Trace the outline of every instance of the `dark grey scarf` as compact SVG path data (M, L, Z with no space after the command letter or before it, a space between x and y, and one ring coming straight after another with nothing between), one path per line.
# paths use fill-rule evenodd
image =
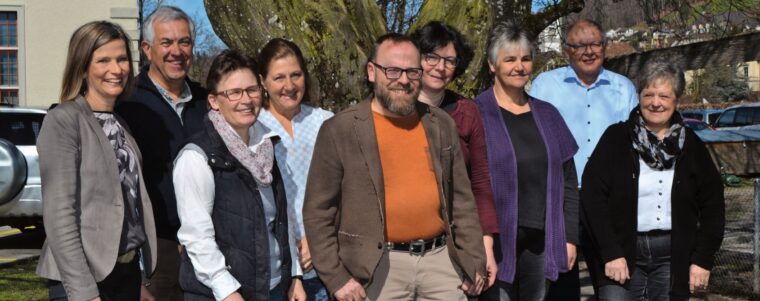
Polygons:
M644 120L641 115L640 108L636 107L629 115L629 121L632 125L631 137L633 142L633 147L648 166L657 170L663 170L672 168L676 158L681 151L685 140L685 128L680 113L674 112L670 127L662 140L659 140L656 134L646 129Z

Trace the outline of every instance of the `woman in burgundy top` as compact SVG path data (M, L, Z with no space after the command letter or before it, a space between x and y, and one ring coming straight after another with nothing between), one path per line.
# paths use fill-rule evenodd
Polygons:
M421 65L423 69L422 81L422 90L419 96L419 100L432 106L440 107L447 111L456 122L462 152L468 168L472 189L476 202L484 235L483 237L487 258L488 283L489 287L494 283L497 269L493 251L493 234L498 232L498 226L495 214L494 203L488 168L484 131L479 111L476 105L470 100L461 95L445 88L450 82L465 72L473 56L473 50L459 31L438 21L432 21L412 33L411 37L421 52Z

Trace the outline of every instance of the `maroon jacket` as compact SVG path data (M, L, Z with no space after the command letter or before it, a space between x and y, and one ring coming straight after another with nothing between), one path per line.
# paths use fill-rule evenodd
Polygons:
M465 160L473 194L475 198L481 225L484 234L499 233L493 194L491 187L489 168L487 158L484 129L479 111L475 103L471 100L447 89L441 107L455 120L461 146L461 151Z

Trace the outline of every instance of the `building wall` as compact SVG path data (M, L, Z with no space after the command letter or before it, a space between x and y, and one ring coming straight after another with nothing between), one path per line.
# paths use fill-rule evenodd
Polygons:
M752 91L756 92L760 92L760 61L752 61L746 63L748 70L748 83Z
M38 0L31 1L20 0L0 0L0 10L18 10L19 68L19 92L18 105L28 107L47 107L58 100L69 39L74 31L80 26L90 21L99 20L107 20L121 25L132 38L133 59L139 59L137 50L138 28L137 20L138 12L136 0Z

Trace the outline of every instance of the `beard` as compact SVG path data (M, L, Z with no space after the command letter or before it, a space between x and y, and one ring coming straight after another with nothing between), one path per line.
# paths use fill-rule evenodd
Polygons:
M379 99L382 106L387 110L395 114L402 116L407 116L415 112L415 103L420 93L419 86L395 84L389 87L383 86L376 84L374 89L375 96ZM397 95L391 92L393 90L404 90L408 92L407 96Z

